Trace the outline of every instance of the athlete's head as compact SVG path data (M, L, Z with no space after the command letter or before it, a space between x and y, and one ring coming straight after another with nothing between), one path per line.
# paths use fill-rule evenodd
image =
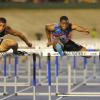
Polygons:
M60 19L60 26L62 30L66 30L68 28L69 24L69 20L67 16L61 16Z
M2 17L0 17L0 32L1 32L5 29L6 25L6 19Z

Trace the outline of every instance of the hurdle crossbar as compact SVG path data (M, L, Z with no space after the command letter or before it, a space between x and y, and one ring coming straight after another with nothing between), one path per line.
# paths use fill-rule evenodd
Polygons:
M9 83L11 82L5 84L4 82L0 82L0 86L7 86L8 87L15 86L15 85L20 87L21 86L30 86L30 84L26 83L16 83L16 84L13 82Z
M18 50L27 52L29 54L33 54L34 53L39 54L43 56L48 56L48 54L49 52L51 56L60 56L58 52L56 52L52 49L18 49ZM72 52L68 51L70 52L65 52L65 55L68 56L99 56L100 52L100 51L72 51L74 52L70 51ZM9 54L7 55L12 54L13 54L12 50L9 50L9 51L1 53L0 52L0 56L6 55Z
M100 92L74 92L72 91L76 89L72 89L71 86L71 82L72 74L71 76L72 70L70 64L68 67L68 92L65 94L59 94L57 95L62 97L65 96L98 96L96 97L100 96ZM79 87L84 84L84 82L80 84L79 84L78 88ZM77 87L76 86L76 88L77 88Z

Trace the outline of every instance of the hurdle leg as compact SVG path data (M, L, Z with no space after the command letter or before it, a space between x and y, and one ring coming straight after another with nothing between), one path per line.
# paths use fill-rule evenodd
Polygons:
M51 64L50 53L48 55L48 60L47 58L48 62L48 100L51 100Z
M14 65L14 79L15 85L14 90L16 97L17 95L17 68L18 60L18 56L15 56L14 60L15 58Z
M7 89L6 91L7 87L7 59L5 54L4 56L4 95L7 95Z
M68 65L68 94L72 93L71 92L71 77L72 79L71 75L72 71L71 72L71 67L72 66Z
M30 61L30 56L29 54L27 58L28 66L28 78L27 76L28 80L28 84L30 84L31 80L31 72L30 68L31 70Z
M20 57L18 56L15 57L16 63L15 61L16 65L16 71L15 69L16 73L16 78L20 78L20 76L18 76L20 72L19 67L17 67L21 65L19 65L20 63Z
M15 75L15 86L14 90L16 97L17 95L17 77Z
M33 88L33 100L36 100L36 54L34 52L32 56L33 56L33 84L32 82Z
M48 100L51 100L51 86L48 86L48 93L49 97Z
M96 77L96 65L94 63L93 70L93 76L95 80Z
M73 60L73 83L75 86L76 82L76 57L74 55Z
M55 74L56 80L56 96L59 92L59 74L58 76L59 72L59 67L58 69L59 65L58 60L58 56L56 56L56 61L55 59L56 68L55 66L56 71L55 69L56 73L56 76Z
M94 55L93 61L94 65L93 66L93 76L95 80L96 77L96 57Z
M76 69L74 69L73 72L73 85L76 85Z
M6 91L7 87L7 79L5 75L4 77L4 95L7 95L7 89Z
M56 96L59 92L59 79L57 75L56 78Z
M8 63L9 72L9 76L10 78L12 74L11 69L11 57L9 57L8 59L9 65Z
M84 65L83 77L84 85L85 85L87 81L86 82L87 72L87 58L84 57L84 63L83 61Z
M41 85L42 84L41 81L41 69L39 69L39 84Z
M10 64L8 65L9 69L9 77L11 77L11 67L10 69L11 65Z
M0 68L2 68L2 56L0 59ZM0 74L2 74L2 69L0 69Z
M86 84L86 80L87 74L87 68L85 68L84 71L83 79L84 83L84 86Z
M41 55L39 55L39 73L38 71L39 77L39 83L41 86L41 72L42 74L41 70L42 72L41 67Z
M36 88L37 87L33 86L33 100L36 100Z

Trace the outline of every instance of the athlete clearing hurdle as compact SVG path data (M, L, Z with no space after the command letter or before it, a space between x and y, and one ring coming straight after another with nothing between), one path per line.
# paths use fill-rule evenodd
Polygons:
M32 43L28 41L28 40L23 33L17 31L13 29L9 26L7 26L7 22L5 18L1 17L0 20L0 52L5 52L9 50L10 49L12 49L14 54L18 54L19 55L24 53L20 51L16 51L18 50L18 44L15 40L11 39L4 39L3 40L4 36L9 35L7 34L13 35L18 37L26 43L28 47L32 47Z
M58 52L62 57L64 55L64 51L87 51L87 50L86 48L82 46L77 44L71 40L72 31L75 30L79 32L84 32L88 35L89 34L89 30L88 29L81 26L70 23L68 17L64 16L61 16L60 18L60 22L56 24L50 24L46 25L46 26L45 28L48 40L48 42L47 46L50 47L48 46L53 45L53 47L54 51Z

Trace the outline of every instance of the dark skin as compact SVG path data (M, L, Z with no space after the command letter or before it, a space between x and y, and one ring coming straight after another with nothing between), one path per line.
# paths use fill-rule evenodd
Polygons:
M57 43L52 43L51 39L51 35L54 30L54 24L48 24L50 25L46 25L45 28L48 40L47 46L53 45L53 46ZM86 33L87 36L89 34L89 30L88 29L78 25L72 24L72 30L79 31L77 32L82 32ZM60 28L64 31L65 30L69 27L69 22L65 20L63 20L59 22L59 24ZM83 51L87 49L83 48L82 48ZM68 34L71 35L71 34L72 33ZM70 37L70 36L69 35L69 37Z
M60 43L63 47L64 45L59 41L58 41L54 43L51 41L51 36L52 32L56 29L54 29L54 24L48 24L50 25L46 25L45 28L46 33L48 40L47 47L52 46L50 45L55 46L57 42L58 43ZM74 31L74 30L79 32L86 33L87 36L89 33L90 33L88 29L83 27L79 25L72 24L72 27L71 27L73 31ZM60 28L64 31L65 30L69 27L70 23L68 21L64 20L60 21L59 24ZM84 46L80 51L88 51ZM69 37L70 40L71 38L71 34L70 32L68 37ZM91 56L84 56L87 58L91 58Z
M19 37L19 38L25 42L28 47L32 47L32 43L28 41L28 40L23 33L17 31L13 29L10 29L10 30L6 35L8 34Z
M28 47L32 47L32 43L29 41L28 40L24 34L13 29L6 25L6 23L4 23L0 22L0 32L4 32L2 31L6 30L5 33L5 35L9 35L8 34L19 37L19 38L25 42ZM18 46L17 42L16 44L15 41L11 41L13 42L12 45L9 44L11 44L8 40L9 43L6 43L4 38L4 43L5 41L3 48L4 46L7 50L8 49L12 48L14 52L17 52ZM5 45L6 44L8 45ZM5 51L6 51L6 50L5 49Z

